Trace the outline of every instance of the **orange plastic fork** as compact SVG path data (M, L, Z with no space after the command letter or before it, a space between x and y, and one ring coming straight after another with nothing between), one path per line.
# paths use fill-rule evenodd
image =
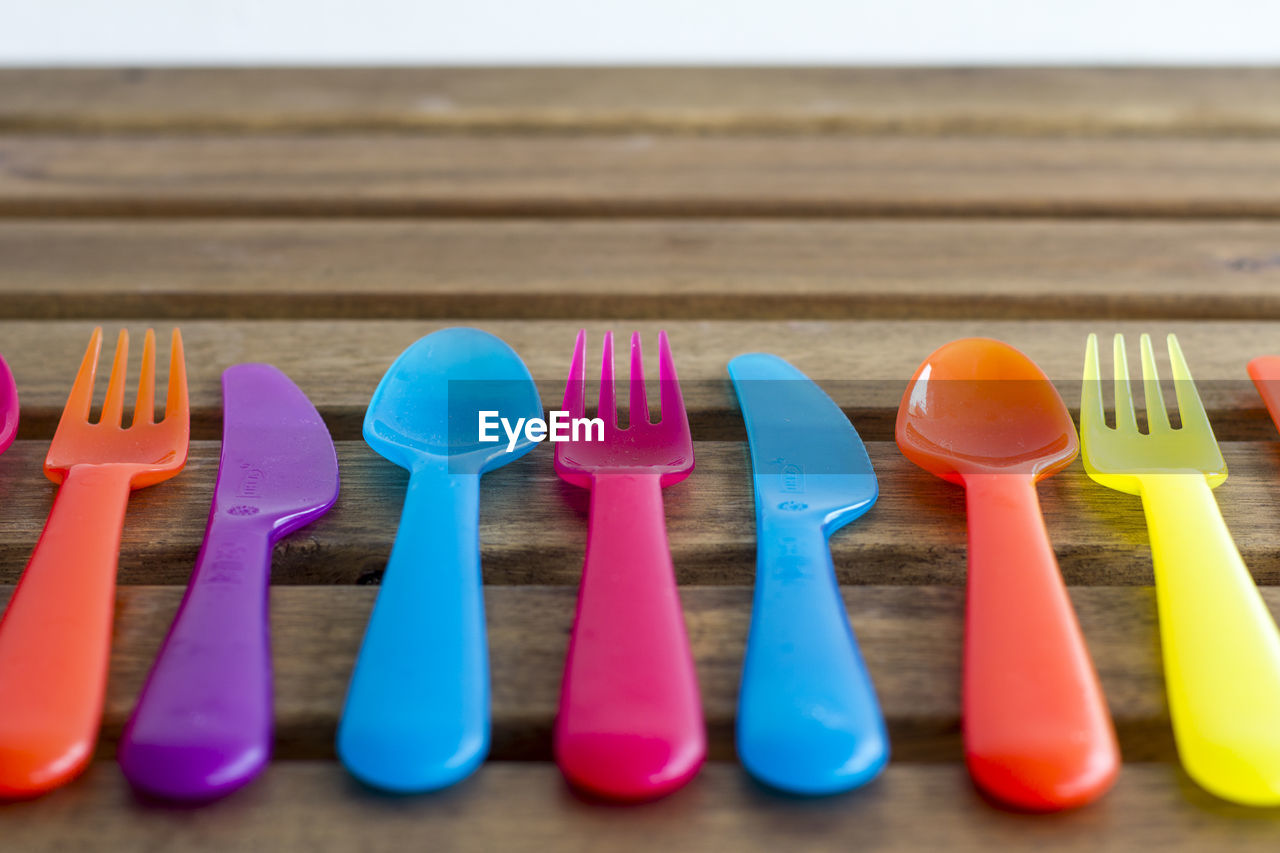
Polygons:
M26 797L45 792L74 778L91 758L100 722L107 674L117 559L129 491L173 477L185 464L189 439L189 403L181 338L177 329L173 333L165 418L154 423L155 335L147 331L132 426L121 428L129 335L121 330L100 421L88 422L103 331L95 328L44 464L45 475L60 485L50 516L0 625L0 797Z

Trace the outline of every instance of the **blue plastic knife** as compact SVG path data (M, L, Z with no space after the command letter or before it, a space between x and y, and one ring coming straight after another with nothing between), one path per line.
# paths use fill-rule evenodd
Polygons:
M815 383L783 359L767 354L744 354L727 365L746 423L753 469L758 548L755 593L737 716L737 750L746 769L761 782L796 794L827 794L855 788L874 778L887 763L890 745L876 695L850 626L834 572L828 536L867 511L878 497L877 481L863 443L844 413Z

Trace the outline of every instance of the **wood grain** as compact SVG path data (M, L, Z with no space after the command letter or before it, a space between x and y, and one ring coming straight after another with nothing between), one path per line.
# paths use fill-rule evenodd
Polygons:
M964 492L914 467L891 443L873 442L867 446L880 483L880 498L868 514L832 537L837 574L845 584L962 585L965 565ZM484 477L481 514L481 536L485 577L490 584L578 584L586 536L588 492L562 483L555 475L546 447ZM343 490L333 511L277 546L274 580L279 584L375 584L391 550L407 475L357 441L338 444ZM678 579L685 584L750 584L754 576L755 534L749 463L744 443L702 441L696 445L697 471L690 479L665 491L669 537ZM1041 483L1038 494L1066 581L1083 585L1143 585L1151 583L1151 558L1140 500L1093 484L1078 463ZM122 583L184 583L202 538L217 467L217 443L193 443L187 470L172 481L137 492L131 500L122 545L120 576ZM1260 583L1280 584L1280 552L1273 546L1280 519L1280 455L1275 446L1249 442L1222 445L1232 476L1216 493L1224 516L1247 563ZM1 457L0 582L15 582L32 550L56 489L39 471L46 445L22 441Z
M786 136L680 136L647 134L430 136L331 134L65 136L41 134L0 136L0 216L132 215L147 216L648 216L653 217L868 216L947 216L1274 217L1280 214L1280 146L1265 138L1153 138Z
M963 591L958 588L870 587L844 587L845 601L888 723L896 761L960 761L960 661L963 624ZM278 759L330 758L349 677L377 589L373 588L276 586L271 593ZM572 587L523 586L486 588L493 694L493 757L500 759L551 760L551 732L576 594ZM1153 591L1148 588L1092 587L1070 591L1109 702L1127 760L1175 760L1161 672ZM713 757L733 759L733 724L752 593L747 587L683 587L681 594L701 686ZM179 587L123 586L118 593L111 672L100 752L110 756L182 595ZM1280 590L1266 589L1265 596L1274 613L1280 613ZM0 604L12 590L0 587Z
M846 847L875 851L1027 849L1042 851L1272 851L1280 838L1280 814L1226 804L1195 788L1173 765L1128 763L1111 795L1085 809L1050 815L1017 814L996 809L979 797L960 766L891 765L881 779L853 795L805 800L777 796L751 783L736 766L712 762L681 794L641 807L618 807L584 801L568 791L555 768L545 764L490 763L463 785L433 796L391 798L359 789L334 762L287 762L274 764L256 784L229 799L198 810L172 808L136 800L113 765L99 763L66 790L38 800L1 806L8 844L29 852L101 849L105 839L136 853L225 851L230 849L395 852L416 849L460 851L565 851L569 853L614 853L660 849L702 851L824 851Z
M24 220L0 221L0 318L207 318L300 319L515 318L853 319L1004 318L1026 320L1076 318L1280 319L1280 225L1254 221L872 220L446 220Z
M316 404L338 440L357 440L369 396L396 355L424 334L460 323L489 330L515 347L538 382L544 407L559 407L575 333L585 326L590 339L587 374L597 376L599 343L605 330L640 331L648 346L649 376L656 375L655 343L660 329L668 330L695 440L745 440L741 419L725 367L730 358L745 351L766 351L784 356L822 386L849 414L865 440L891 441L896 411L908 380L928 353L951 340L968 336L995 337L1022 349L1044 369L1072 410L1078 409L1086 334L1123 332L1129 341L1131 365L1136 365L1139 333L1178 334L1219 440L1272 440L1279 437L1244 369L1250 358L1280 352L1280 322L1092 321L931 320L927 321L745 321L451 320L433 319L420 321L182 321L187 356L194 436L207 440L221 437L221 371L238 362L269 362L284 370ZM38 322L0 321L0 347L21 388L22 437L51 438L93 324L81 321ZM125 325L138 337L148 324L133 319ZM1157 348L1164 377L1170 377L1163 347ZM618 358L619 380L626 377L625 359ZM164 331L172 321L158 320L155 327Z
M0 72L0 130L87 132L155 130L196 132L308 130L567 131L761 132L809 134L829 132L954 134L960 133L1057 134L1276 134L1280 129L1280 76L1276 69L1072 69L748 68L272 69L6 69Z
M1232 471L1216 497L1273 614L1280 615L1280 438L1245 375L1245 362L1280 346L1280 69L1070 69L442 69L40 70L0 69L0 346L22 389L22 438L0 461L0 604L12 593L55 494L39 469L93 320L184 328L196 440L183 476L133 496L125 530L100 761L68 789L35 801L0 805L6 850L249 850L734 850L923 849L1166 850L1275 849L1280 815L1222 804L1195 788L1178 768L1164 696L1145 521L1138 500L1093 485L1077 464L1039 487L1046 522L1116 722L1126 762L1117 790L1095 805L1064 816L1003 813L976 795L961 765L959 690L965 556L963 493L907 463L889 440L904 383L927 352L959 336L1003 338L1036 359L1075 410L1086 333L1178 333ZM493 679L494 757L472 780L434 797L382 799L354 784L333 759L332 741L350 671L394 534L406 476L358 440L371 390L396 354L426 332L458 323L478 324L510 342L528 363L549 408L559 400L574 332L670 333L697 443L695 476L666 492L670 538L706 709L713 762L687 790L651 806L626 810L578 800L550 764L550 734L586 534L587 495L554 477L547 447L485 477L481 526ZM882 490L877 506L831 541L842 592L886 712L896 760L881 780L855 796L803 802L763 792L731 760L736 693L749 614L755 549L748 457L725 362L746 349L778 352L823 385L867 438ZM178 603L201 539L217 466L221 370L246 360L276 363L315 401L338 441L344 491L334 511L276 548L272 595L278 757L259 784L209 809L170 809L132 797L111 760L123 725Z

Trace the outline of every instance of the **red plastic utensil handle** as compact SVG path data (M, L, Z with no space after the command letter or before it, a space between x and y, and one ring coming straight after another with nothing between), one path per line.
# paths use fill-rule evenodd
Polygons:
M966 761L975 782L989 795L1009 805L1030 810L1053 810L1081 805L1101 795L1112 785L1119 768L1119 752L1107 707L1057 565L1039 507L1033 478L1018 474L966 475L969 542L963 704Z
M108 663L119 543L130 487L130 471L118 466L83 466L71 467L59 489L46 525L0 625L0 797L30 796L56 787L77 775L91 758L100 725Z
M1262 356L1249 361L1247 368L1257 390L1277 427L1280 428L1280 357L1274 356Z
M588 545L554 735L555 759L570 783L593 794L619 800L648 800L675 790L694 776L705 758L706 740L699 693L668 546L659 475L597 475L593 480Z

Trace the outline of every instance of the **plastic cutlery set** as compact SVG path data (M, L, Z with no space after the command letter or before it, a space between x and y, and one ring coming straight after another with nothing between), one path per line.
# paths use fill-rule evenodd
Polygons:
M398 531L351 678L337 733L337 754L350 773L373 788L405 794L446 788L473 773L489 752L490 688L481 563L481 476L553 440L555 473L589 493L585 556L553 735L553 754L570 785L594 797L639 802L670 794L696 776L707 750L700 694L667 538L663 491L694 471L694 446L669 342L659 335L657 395L645 381L640 337L631 338L625 427L615 391L612 334L604 335L598 395L588 395L585 331L572 350L562 406L574 426L569 436L550 435L536 384L517 353L480 329L450 328L423 337L396 358L372 395L362 430L369 447L409 473ZM1020 810L1049 811L1079 806L1103 796L1118 775L1120 756L1112 721L1041 515L1035 484L1081 457L1087 474L1102 486L1140 496L1150 535L1165 678L1177 752L1191 779L1221 798L1250 805L1280 806L1280 635L1212 497L1227 471L1178 342L1168 337L1180 425L1172 427L1159 386L1153 348L1145 334L1140 342L1146 428L1138 425L1122 337L1114 340L1114 425L1107 424L1096 337L1087 340L1079 432L1053 384L1028 357L999 341L966 338L939 348L922 363L903 394L896 427L897 445L916 465L964 489L969 533L962 690L964 749L973 782L993 800ZM745 770L768 787L817 796L857 788L877 776L890 759L885 722L837 581L828 539L869 511L879 495L876 476L859 435L838 405L813 381L777 355L747 354L727 363L748 436L757 534L756 582L738 702L735 745ZM253 780L268 763L273 737L268 595L273 545L330 510L340 490L337 457L325 423L300 389L269 364L240 364L223 372L223 444L206 533L184 598L121 737L118 762L132 786L153 797L194 803L218 798ZM155 420L156 343L148 330L131 424L123 426L128 337L121 332L100 417L90 421L101 331L95 329L45 461L45 473L60 486L49 519L0 623L0 797L28 797L56 788L80 773L94 753L106 686L117 561L129 493L174 476L184 467L190 431L182 337L172 334L164 418ZM1280 427L1280 357L1251 361L1249 373ZM13 441L20 409L13 377L0 359L0 453ZM508 426L509 442L484 435L486 415Z

